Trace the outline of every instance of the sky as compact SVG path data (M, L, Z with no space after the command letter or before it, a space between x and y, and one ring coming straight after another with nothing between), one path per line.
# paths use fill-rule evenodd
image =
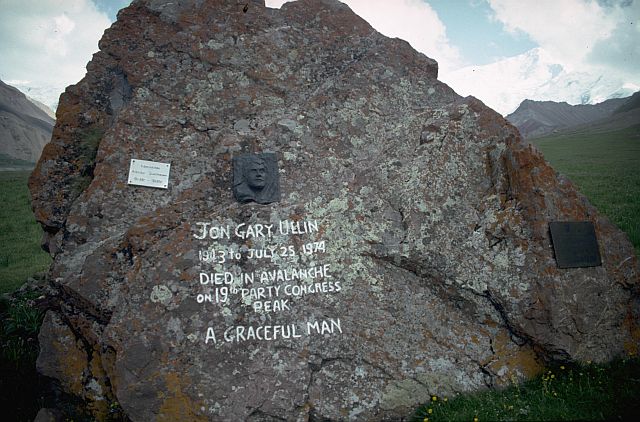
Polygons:
M565 77L568 84L575 72L603 75L612 80L611 86L624 84L632 90L640 89L640 0L343 0L357 13L384 35L405 39L417 50L438 61L440 79L462 95L474 95L503 114L512 111L527 93L556 98L532 98L563 100L560 84L553 85L556 92L533 89L557 73L552 65L570 75ZM129 4L131 0L0 0L0 79L53 106L65 87L80 80L104 30L116 19L117 11ZM268 7L281 7L283 0L265 0ZM565 99L575 103L575 97ZM537 63L530 62L535 55Z

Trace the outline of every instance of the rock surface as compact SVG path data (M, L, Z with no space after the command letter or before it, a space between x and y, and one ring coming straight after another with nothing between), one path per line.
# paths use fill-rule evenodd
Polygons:
M54 123L54 119L33 103L21 92L17 89L0 81L0 155L33 163L37 162L44 146L50 140Z
M172 420L386 420L406 417L432 394L444 395L502 385L537 373L544 358L603 361L639 349L638 263L628 239L593 208L567 180L560 179L538 152L522 142L516 129L475 98L461 98L437 79L437 64L400 40L385 38L336 0L301 0L272 11L259 2L138 0L119 14L118 21L106 32L85 78L62 95L54 134L29 182L36 216L46 230L45 246L55 258L49 274L58 292L59 306L48 312L40 336L39 370L88 403L97 419L105 419L115 406L133 421ZM235 202L232 191L232 157L248 153L276 153L278 160L281 201L265 205ZM549 238L549 221L593 221L604 265L592 268L558 269ZM172 163L168 190L126 184L131 158ZM197 303L208 294L214 302Z

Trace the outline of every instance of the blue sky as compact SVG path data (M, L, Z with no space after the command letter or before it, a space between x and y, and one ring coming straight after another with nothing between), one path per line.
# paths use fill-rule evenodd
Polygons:
M580 101L582 86L589 87L588 80L572 92L563 92L562 87L577 78L583 81L604 75L607 80L602 91L595 98L605 98L624 85L630 90L640 89L640 0L342 0L376 29L385 35L405 39L417 50L439 62L439 78L463 95L474 95L503 114L512 111L524 97L573 102ZM47 104L55 106L58 97L65 87L81 79L104 31L116 18L117 10L130 4L130 0L0 0L0 79L19 88ZM268 7L280 7L284 0L265 0Z
M493 18L493 11L487 2L483 1L457 0L429 0L428 2L445 25L447 35L452 44L458 47L465 61L471 64L482 65L490 63L502 58L514 56L527 51L537 46L525 32L510 33L505 30L503 24Z
M127 6L131 3L131 0L93 0L99 10L107 14L107 15L111 21L115 21L117 16L117 12L121 9Z

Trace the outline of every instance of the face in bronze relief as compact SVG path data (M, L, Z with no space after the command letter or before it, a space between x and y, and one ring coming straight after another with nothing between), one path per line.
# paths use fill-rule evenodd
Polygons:
M276 155L273 153L264 153L260 154L247 154L239 156L233 158L233 163L234 181L233 188L235 199L242 203L253 202L261 204L266 204L279 201L280 197L279 186L279 178Z
M251 159L245 169L245 179L249 187L254 190L261 190L265 187L266 183L266 177L267 175L266 166L263 159L259 157L256 157Z

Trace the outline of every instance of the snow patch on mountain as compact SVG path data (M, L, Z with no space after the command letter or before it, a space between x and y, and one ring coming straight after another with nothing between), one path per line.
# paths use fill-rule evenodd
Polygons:
M7 80L6 83L18 89L27 96L40 102L47 106L54 111L57 109L59 98L66 88L66 86L40 85L36 82L25 80Z

